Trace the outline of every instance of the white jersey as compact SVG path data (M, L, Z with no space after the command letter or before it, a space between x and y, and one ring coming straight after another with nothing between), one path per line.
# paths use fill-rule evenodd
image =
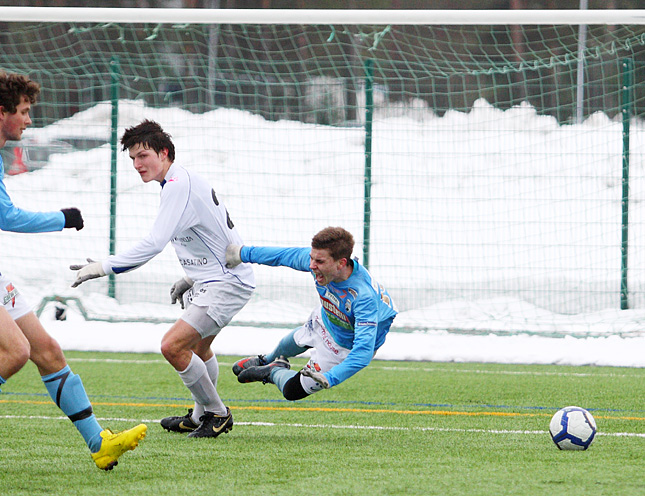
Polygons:
M237 282L252 289L256 286L253 271L249 264L241 264L233 269L225 268L225 251L228 244L244 245L242 240L230 219L226 208L217 198L215 192L204 178L176 164L172 164L161 184L162 190L159 210L151 232L133 247L117 255L111 256L103 261L103 268L106 274L127 272L144 264L160 253L170 241L173 245L180 263L188 277L195 282L226 281Z

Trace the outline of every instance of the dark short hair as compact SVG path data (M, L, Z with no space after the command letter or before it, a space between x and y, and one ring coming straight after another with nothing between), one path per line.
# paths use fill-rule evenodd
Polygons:
M174 162L175 156L175 148L170 135L164 131L157 122L150 120L145 120L137 125L126 129L121 139L122 148L123 152L138 144L142 145L144 148L154 150L158 155L162 150L167 149L168 153L168 157L171 162Z
M340 227L327 227L316 234L312 239L311 247L317 249L327 249L334 260L338 260L345 258L350 261L354 246L354 239L351 233Z
M0 70L0 105L6 111L12 114L16 113L17 107L25 97L31 104L34 104L40 92L40 85L23 75L14 73L7 73Z

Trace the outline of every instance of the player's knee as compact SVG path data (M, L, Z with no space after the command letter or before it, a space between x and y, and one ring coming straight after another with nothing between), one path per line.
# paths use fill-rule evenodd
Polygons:
M303 388L300 379L301 375L298 373L287 381L284 387L283 392L283 396L289 401L294 401L305 398L308 394Z
M167 340L162 340L160 350L162 354L168 361L172 363L172 359L174 358L175 354L175 346L171 341Z
M38 367L54 370L61 370L66 364L65 358L61 348L57 341L49 335L45 335L44 337L35 341L35 345L31 349L31 359Z
M2 374L5 380L6 379L18 372L27 362L30 358L30 344L26 341L22 341L14 346L6 359L2 358L5 363L5 369Z
M30 357L31 353L31 348L28 342L27 342L19 351L17 360L20 365L20 368L26 364Z
M182 349L176 342L170 339L163 339L161 345L160 350L165 359L171 364L177 368L178 363L183 355L186 354L186 350Z

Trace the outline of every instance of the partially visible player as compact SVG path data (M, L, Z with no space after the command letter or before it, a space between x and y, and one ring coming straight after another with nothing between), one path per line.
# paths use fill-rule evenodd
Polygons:
M219 372L218 360L210 348L214 338L248 302L255 287L254 275L251 266L242 266L232 269L225 267L225 249L230 244L241 244L241 239L231 220L225 207L206 180L193 172L175 163L175 148L170 136L155 122L147 120L126 130L121 140L123 150L127 150L143 182L158 181L161 185L161 201L157 217L150 233L132 248L102 261L69 267L78 271L73 288L88 280L110 274L118 274L138 268L160 253L168 243L172 244L186 275L171 287L171 302L180 301L185 311L162 339L161 352L178 373L184 384L191 392L196 405L184 416L173 416L162 419L161 424L167 431L190 432L189 437L216 437L232 428L233 418L229 409L222 401L216 389Z
M287 400L299 400L317 392L340 384L368 365L384 341L397 312L388 293L357 260L351 258L354 243L353 236L341 227L327 227L312 237L311 248L285 248L230 245L227 249L227 266L235 267L244 262L275 266L286 266L301 271L311 271L322 304L312 312L307 322L285 336L271 353L243 359L234 364L233 371L241 383L259 382L275 384ZM296 356L310 349L310 360L300 372L291 370L287 358Z
M58 343L47 333L22 294L3 271L0 275L0 294L2 301L0 307L0 385L22 368L29 358L36 364L47 390L56 404L70 419L83 437L97 466L107 471L113 468L122 454L135 448L146 433L146 426L142 424L123 432L115 434L108 429L102 429L95 416L80 377L72 372ZM0 72L0 149L10 140L20 140L23 132L32 122L30 118L31 105L35 103L40 90L39 85L25 76ZM4 185L4 167L0 156L0 228L4 231L31 233L59 231L65 228L83 229L83 219L79 210L75 208L68 208L53 212L35 212L23 210L13 205Z

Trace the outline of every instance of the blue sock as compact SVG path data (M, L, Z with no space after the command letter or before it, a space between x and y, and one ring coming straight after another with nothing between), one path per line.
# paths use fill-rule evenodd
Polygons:
M4 384L6 381L1 375L0 378L0 385ZM0 391L1 393L1 389Z
M284 388L286 383L293 377L299 373L296 371L284 368L278 367L274 367L271 371L270 375L270 379L278 388L284 394Z
M265 356L265 359L269 364L280 356L283 356L287 358L296 356L306 351L309 348L299 346L296 344L293 336L299 328L297 328L282 338L275 349L269 354Z
M102 429L93 413L92 407L80 378L71 371L70 367L66 366L58 372L41 377L52 399L56 404L70 419L83 437L88 447L92 453L99 451L102 440L100 436Z

